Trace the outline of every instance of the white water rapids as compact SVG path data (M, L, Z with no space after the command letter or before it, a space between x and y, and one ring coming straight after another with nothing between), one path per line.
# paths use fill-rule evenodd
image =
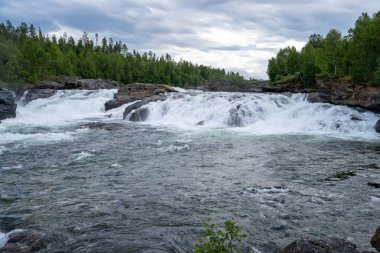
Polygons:
M378 118L376 114L343 106L338 106L320 103L309 103L305 94L286 95L282 94L242 93L216 93L193 91L183 91L169 95L166 101L154 102L144 106L149 109L149 115L144 124L177 128L191 131L195 130L220 129L256 135L287 134L303 134L330 135L341 138L356 138L377 140L380 136L374 130L374 126ZM0 155L7 150L6 144L13 143L23 144L46 143L69 140L86 129L67 130L65 127L85 121L122 121L122 116L124 109L127 105L105 112L104 103L112 98L117 90L80 91L70 90L68 91L60 91L55 95L46 99L37 99L25 105L18 105L16 118L4 120L0 125Z
M270 94L214 93L194 92L190 93L173 94L167 100L148 104L144 107L150 109L146 124L172 126L184 129L221 128L251 134L261 135L280 134L324 134L342 137L358 137L366 139L375 139L380 136L373 130L378 117L373 113L346 107L320 103L308 103L306 94L295 94L291 95L277 94Z

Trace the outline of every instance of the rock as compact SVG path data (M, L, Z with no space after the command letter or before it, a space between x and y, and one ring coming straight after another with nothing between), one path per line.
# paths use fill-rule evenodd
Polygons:
M133 112L132 112L129 118L130 121L139 122L144 121L148 118L149 114L149 109L147 108L140 108Z
M262 91L260 87L261 85L266 84L267 84L267 82L263 83L240 83L235 81L221 80L209 80L211 81L207 81L203 89L207 91L224 92L260 92Z
M379 133L380 133L380 118L376 123L374 127L376 132Z
M138 100L142 100L148 97L166 93L169 92L175 92L177 91L167 85L159 84L148 84L136 83L132 83L120 87L118 91L119 92L114 95L114 99L110 100L105 103L105 111L115 108L119 107L124 104L133 102Z
M14 92L7 90L0 90L0 122L4 119L17 117L16 116L16 111L17 105L15 101L15 96Z
M126 126L124 124L112 123L93 122L92 122L88 123L86 123L81 125L80 127L83 128L96 129L100 129L109 131L113 131L118 130L125 129Z
M242 118L239 112L239 108L231 108L229 111L230 116L228 120L228 125L230 126L239 127L243 126L243 123Z
M27 92L24 96L24 100L21 102L25 103L25 104L37 99L44 98L48 98L56 94L56 90L52 89L31 89L27 91Z
M368 182L367 185L375 188L380 188L380 183L370 182Z
M24 230L20 231L16 231L12 233L9 234L9 238L7 243L4 247L0 249L0 253L25 253L36 252L38 251L46 248L46 244L43 239L43 236L39 233L33 230Z
M374 235L372 236L371 241L370 240L372 246L378 251L380 252L380 225L376 230Z
M157 95L149 97L142 99L144 100L138 101L127 107L126 108L123 114L123 119L127 119L126 118L132 111L137 109L144 105L145 105L151 102L162 101L166 99L166 97L162 95Z
M345 240L334 238L328 238L316 239L302 238L293 242L284 248L281 252L284 253L360 253L356 249L356 244L352 243Z
M362 121L364 120L356 116L351 116L350 120L351 119L353 121Z
M205 123L203 120L195 124L197 126L203 126Z
M35 85L29 84L24 88L31 89L51 89L55 90L64 89L83 89L87 90L108 89L115 89L122 85L117 82L112 80L96 79L83 79L78 77L66 76L62 76L54 80L45 80L40 82Z

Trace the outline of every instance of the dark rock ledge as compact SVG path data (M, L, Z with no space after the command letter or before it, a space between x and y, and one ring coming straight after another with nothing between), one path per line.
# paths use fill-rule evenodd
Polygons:
M9 90L1 89L0 90L0 122L5 119L8 118L14 118L16 115L16 111L17 105L15 101L15 93Z

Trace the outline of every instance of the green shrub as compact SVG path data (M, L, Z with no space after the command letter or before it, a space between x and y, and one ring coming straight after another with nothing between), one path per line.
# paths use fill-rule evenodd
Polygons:
M198 243L192 253L241 253L241 246L239 245L243 239L248 235L242 232L243 227L236 225L234 221L228 220L224 222L224 229L220 230L216 228L215 224L210 223L210 219L209 221L202 225L204 229L202 232L202 237L198 238Z

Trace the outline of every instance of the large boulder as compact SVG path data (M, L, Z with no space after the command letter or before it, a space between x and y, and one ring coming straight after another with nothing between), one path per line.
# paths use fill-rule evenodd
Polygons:
M112 100L105 102L105 111L115 108L119 107L124 104L129 103L147 98L153 96L170 92L177 92L173 88L166 85L160 84L152 84L136 83L132 83L120 87Z
M376 231L375 232L375 233L371 239L371 244L376 250L380 252L380 227L378 227Z
M139 122L144 121L148 118L149 114L149 109L147 108L140 108L131 113L131 114L129 118L130 121Z
M3 248L0 249L0 253L27 253L36 252L42 250L46 248L46 244L42 235L39 233L33 230L17 230L8 234L8 240L6 244Z
M376 132L380 133L380 118L376 123L374 127Z
M293 242L284 248L280 253L359 253L356 248L355 244L345 240L336 238L328 238L316 239L302 238Z
M123 119L127 119L125 118L134 110L136 110L145 105L151 102L162 101L163 101L167 98L165 96L161 95L157 95L149 97L142 99L144 100L138 101L132 104L127 107L126 108L123 114ZM134 121L136 120L131 120Z
M14 92L7 90L0 90L0 121L7 118L12 118L16 117L16 111L17 105L15 101L15 96Z

